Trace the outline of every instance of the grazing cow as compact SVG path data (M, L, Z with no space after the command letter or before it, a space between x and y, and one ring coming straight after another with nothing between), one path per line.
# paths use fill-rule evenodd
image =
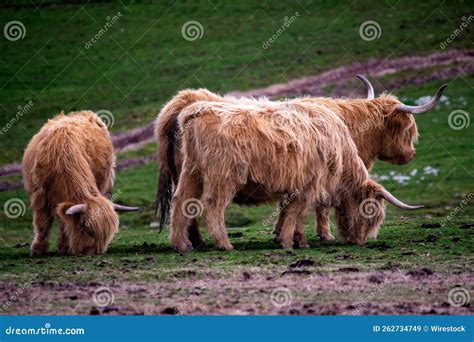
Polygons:
M54 216L59 217L58 252L62 254L93 254L105 252L114 235L118 231L119 221L116 211L135 211L139 208L116 205L103 195L112 190L114 178L114 168L115 160L113 146L106 126L99 117L90 111L79 111L67 115L63 113L48 121L32 139L25 150L22 168L25 188L29 195L33 212L34 240L31 245L31 256L44 255L48 249L48 239Z
M290 101L301 101L313 103L323 103L331 107L341 118L348 127L364 164L370 170L375 160L380 159L390 163L399 164L407 163L413 158L415 151L413 145L418 135L415 121L413 115L428 111L436 105L445 87L440 88L432 101L422 106L405 106L394 97L387 94L374 98L374 91L370 82L361 76L357 76L366 84L368 91L367 99L331 99L319 97L315 98L309 97ZM178 128L177 117L184 108L198 101L206 101L239 103L252 100L216 95L204 89L180 91L161 111L156 121L155 134L158 145L158 151L157 158L160 170L157 193L157 209L160 209L160 229L164 226L169 210L173 187L177 185L182 164L181 145L181 138ZM264 191L252 182L248 182L236 195L233 201L239 204L257 204L268 201L267 196ZM316 225L317 235L324 240L333 240L329 227L328 207L317 207L316 212ZM202 244L202 238L199 232L196 218L189 225L189 238L195 247ZM278 236L280 224L275 227L275 232Z
M231 250L224 223L224 211L240 189L250 182L258 185L266 194L266 200L280 200L286 195L293 194L293 199L285 209L280 237L283 248L292 248L295 233L300 233L308 207L314 203L335 206L339 233L343 241L360 244L376 235L384 216L384 210L375 210L375 214L367 215L358 207L368 201L382 209L384 199L398 206L410 209L419 208L406 205L397 200L380 185L370 179L346 125L332 110L323 104L301 101L272 102L264 100L239 103L199 101L185 108L178 117L178 123L182 133L182 167L177 187L171 203L170 242L181 254L193 249L187 231L191 219L185 215L186 205L191 199L200 199L203 207L205 224L218 249Z

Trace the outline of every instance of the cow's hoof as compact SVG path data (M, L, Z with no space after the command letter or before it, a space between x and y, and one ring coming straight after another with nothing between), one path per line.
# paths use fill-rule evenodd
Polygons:
M30 256L33 257L38 257L45 256L46 254L46 252L38 250L31 250L30 252Z
M319 235L320 240L325 241L330 241L335 239L333 235L330 233L326 233Z
M235 248L229 243L226 244L218 245L215 247L220 250L229 251L231 251Z
M30 256L34 257L38 257L43 256L47 254L47 245L46 247L43 245L37 244L39 245L33 244L32 245L30 251Z
M175 245L175 250L177 250L181 255L185 255L190 252L193 251L193 246L190 244L192 243L182 243L178 245Z

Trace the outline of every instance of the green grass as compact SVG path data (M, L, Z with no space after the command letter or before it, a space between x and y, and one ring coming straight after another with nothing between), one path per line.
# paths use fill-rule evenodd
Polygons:
M0 85L0 123L3 127L15 113L17 107L33 100L34 106L0 139L0 164L19 162L26 143L46 120L61 110L87 109L112 111L115 117L114 131L141 126L151 121L170 96L183 87L205 87L221 93L250 89L309 75L357 61L362 62L374 57L394 57L439 51L439 45L459 26L461 17L472 12L473 3L432 1L418 2L400 1L394 12L387 3L329 1L309 2L304 10L299 3L268 2L260 5L252 2L220 3L214 8L208 1L171 3L134 3L126 9L116 3L94 3L83 7L73 4L48 6L35 11L26 0L25 7L15 8L0 4L0 25L12 20L22 20L27 30L26 37L14 43L0 38ZM152 282L175 279L184 269L196 269L199 277L213 276L224 277L237 266L259 267L270 273L297 260L308 258L322 262L322 272L329 272L342 265L355 265L365 271L387 269L395 264L404 269L427 267L445 274L472 271L473 228L459 228L463 223L473 223L474 205L461 205L461 200L474 191L473 124L463 130L452 130L448 124L448 114L455 108L474 113L473 74L449 80L448 97L451 105L442 104L434 112L416 118L420 135L415 161L407 165L397 166L377 162L372 174L387 175L392 171L406 175L416 168L418 173L407 185L388 180L381 182L399 198L414 204L423 203L427 207L417 212L407 212L389 207L378 240L369 242L363 247L343 245L339 241L319 242L313 233L313 217L308 217L306 230L312 249L285 252L271 241L271 227L262 227L263 222L275 209L271 206L241 208L232 204L225 215L230 233L242 233L243 237L230 237L236 250L228 253L213 250L211 244L184 257L172 251L166 233L148 227L154 218L153 203L156 189L157 167L151 164L118 172L115 191L121 190L120 202L141 206L139 214L121 214L121 230L104 256L30 258L28 244L32 240L31 213L27 196L23 190L0 192L0 208L11 198L18 198L26 203L25 215L12 219L0 210L0 282L19 283L27 280L60 282L71 281L82 283L99 279L106 283L116 280ZM408 104L424 95L433 94L443 82L433 81L420 86L406 86L395 93ZM375 19L383 29L381 39L371 42L361 40L358 33L360 23ZM183 40L180 27L189 20L198 20L204 27L204 37L192 42ZM280 26L284 17L293 15L297 10L301 15L269 49L263 50L262 45ZM104 24L107 16L112 16L119 11L123 14L119 21L87 51L83 46ZM471 48L472 35L467 30L447 48ZM460 210L444 228L420 228L421 223L440 223L456 208ZM155 144L150 143L143 150L120 153L120 158L148 155L154 152ZM439 169L437 175L423 175L423 168L429 166ZM336 256L350 254L352 259L340 260ZM381 77L382 82L402 74ZM414 75L417 70L407 70L403 75ZM51 253L55 250L54 235L51 239ZM1 180L19 180L18 175Z

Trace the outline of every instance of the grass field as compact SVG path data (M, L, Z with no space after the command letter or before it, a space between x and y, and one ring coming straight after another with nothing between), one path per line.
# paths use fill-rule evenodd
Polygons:
M458 286L473 294L474 154L474 126L468 124L474 109L474 73L465 72L443 77L428 77L421 85L410 81L442 68L438 66L390 71L372 81L380 93L389 84L400 84L399 89L389 89L408 104L433 93L443 83L450 84L442 102L433 112L416 118L420 135L415 161L405 166L396 166L378 162L371 174L397 196L409 203L423 203L427 207L417 212L406 212L390 207L378 238L361 247L344 245L338 241L322 242L315 237L313 218L308 216L306 229L311 249L284 251L271 241L271 227L263 224L275 209L270 206L241 208L232 204L225 215L234 252L213 251L211 243L184 257L172 251L166 233L149 227L154 218L153 203L156 189L157 167L154 162L118 172L115 191L120 191L119 202L141 206L139 214L121 214L121 230L104 256L55 257L55 238L51 238L51 257L29 258L29 244L32 238L31 213L24 190L0 191L0 310L6 314L172 314L178 312L186 314L473 314L472 305L456 306L449 302L448 292ZM28 1L0 4L0 25L17 19L25 26L25 38L12 41L0 36L0 126L7 127L21 106L33 103L0 137L0 165L20 162L25 145L46 120L62 110L66 112L81 109L106 110L112 113L112 132L144 126L154 118L163 104L177 91L186 87L205 87L216 92L244 91L319 73L354 63L457 50L473 50L472 26L466 28L442 50L440 46L474 10L470 2L380 2L302 1L292 3L243 1L231 4L216 1L153 3L66 3L45 2L39 8ZM380 37L369 42L358 33L361 24L372 19L380 26ZM183 38L182 26L193 19L203 27L201 39L189 41ZM142 149L119 153L119 160L153 154L156 145L148 142ZM285 17L297 17L267 49L262 45L281 28ZM104 287L115 299L104 306L99 305L93 294ZM6 208L13 198L25 204L16 218ZM453 110L466 120L460 127L453 124ZM466 62L452 61L452 66L473 64L473 58ZM0 181L19 181L19 175L10 175ZM332 83L322 88L329 96L334 90ZM105 33L98 34L111 19L115 21ZM97 35L96 43L88 43Z

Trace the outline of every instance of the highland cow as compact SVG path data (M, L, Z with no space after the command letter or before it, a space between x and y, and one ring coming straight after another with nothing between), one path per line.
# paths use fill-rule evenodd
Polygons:
M44 255L48 249L48 238L54 217L59 217L58 254L93 254L105 252L119 226L119 219L115 211L135 211L139 208L119 205L113 203L104 196L112 190L114 179L114 166L115 160L113 146L106 126L99 117L90 111L79 111L67 115L63 113L48 121L32 139L25 150L22 168L25 188L29 195L33 212L34 240L31 245L31 256Z
M358 75L367 87L368 94L367 99L332 99L319 97L313 98L309 97L289 101L320 102L333 108L347 126L366 167L370 170L375 160L379 159L394 164L403 164L408 162L415 156L414 143L417 138L418 134L414 117L410 113L417 114L428 111L435 106L446 86L441 87L434 98L424 106L408 106L404 105L391 95L384 94L375 99L373 87L367 79ZM169 212L169 207L173 189L177 184L182 165L181 144L181 137L178 127L177 118L181 111L190 105L198 101L205 101L238 103L247 102L253 100L216 95L204 89L180 91L161 111L156 121L155 134L158 145L158 151L157 158L160 170L157 193L157 207L160 211L160 230L164 225ZM233 200L237 203L247 205L268 202L266 193L254 183L250 182L237 192ZM321 206L316 209L316 230L319 237L324 240L333 240L329 227L328 207ZM198 227L196 219L192 219L189 228L189 238L195 247L203 243ZM278 235L281 224L280 220L275 227L275 234Z
M224 222L225 209L240 189L251 182L264 191L266 201L281 200L285 195L296 194L285 209L280 236L282 247L291 249L296 233L301 232L307 210L314 204L335 207L339 234L344 242L362 244L367 238L376 236L384 215L384 210L376 210L374 215L366 215L358 207L369 201L382 208L384 199L395 205L408 209L419 208L403 204L380 185L369 179L367 171L346 125L327 105L306 101L271 102L266 100L247 101L243 103L215 102L199 101L185 108L177 118L182 135L182 167L177 187L171 202L170 241L177 250L183 253L193 249L187 230L191 219L184 214L186 204L191 200L199 199L203 207L204 222L217 248L227 250L233 249L228 239Z

